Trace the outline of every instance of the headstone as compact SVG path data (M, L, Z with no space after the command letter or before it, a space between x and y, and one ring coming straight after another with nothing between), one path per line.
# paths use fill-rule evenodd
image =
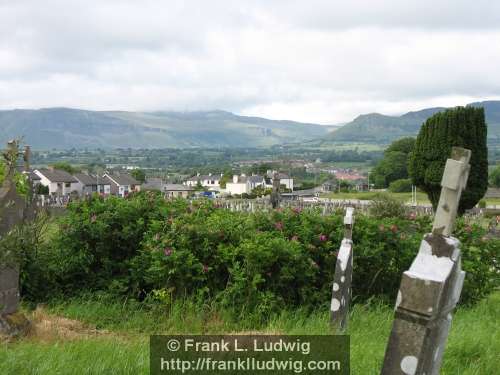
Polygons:
M351 290L353 263L353 250L352 233L354 222L354 208L347 206L344 221L344 237L338 252L333 284L332 289L331 312L331 325L341 332L346 330L348 322L349 308L351 296Z
M462 190L466 187L469 170L470 150L453 147L452 158L447 161L441 184L442 190L435 217L432 233L426 235L421 243L419 251L409 270L404 272L397 298L395 317L392 330L386 350L382 374L435 375L439 373L453 313L460 296L465 275L461 268L460 242L455 238L451 237Z

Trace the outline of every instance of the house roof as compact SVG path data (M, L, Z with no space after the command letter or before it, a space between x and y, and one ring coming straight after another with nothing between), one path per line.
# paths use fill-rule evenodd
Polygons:
M84 185L86 186L97 185L97 178L94 176L89 175L84 173L77 173L73 175L76 179Z
M210 180L219 181L221 180L221 176L218 174L213 174L211 175L207 175L193 176L187 179L186 181L197 181Z
M261 183L264 179L264 177L259 175L252 175L254 176L249 176L247 177L247 181L253 183Z
M67 172L63 170L53 169L38 169L37 171L45 177L52 182L74 183L78 182L72 175Z
M118 185L122 186L127 185L140 185L140 183L130 175L125 173L121 173L116 175L111 175L107 174L106 176L113 182Z
M160 178L149 178L145 183L141 185L141 190L162 190L164 184L162 179Z
M166 191L192 191L195 189L192 187L180 184L166 184L163 186L163 190Z

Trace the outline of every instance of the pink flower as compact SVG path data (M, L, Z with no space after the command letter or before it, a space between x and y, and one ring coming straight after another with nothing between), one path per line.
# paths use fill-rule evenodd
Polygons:
M203 273L207 273L209 269L207 265L203 265L202 267L202 271Z
M278 230L282 230L283 228L283 224L282 222L279 222L275 223L275 228Z
M167 246L164 250L165 257L166 255L167 257L170 256L173 252L172 248L168 247Z
M409 215L409 219L411 220L415 220L416 218L416 214L415 212L411 212Z
M464 229L467 233L471 233L472 231L472 227L469 225L467 225Z
M323 242L327 241L327 236L324 234L320 234L319 239L322 243Z
M293 235L295 236L292 236L291 241L298 241L298 239L299 239L297 235Z
M94 223L97 219L97 215L96 214L92 214L91 218L91 222Z
M293 209L292 207L292 211L297 214L298 214L303 210L299 207L295 207Z
M397 225L393 224L392 226L391 224L390 230L394 233L396 233L398 229Z

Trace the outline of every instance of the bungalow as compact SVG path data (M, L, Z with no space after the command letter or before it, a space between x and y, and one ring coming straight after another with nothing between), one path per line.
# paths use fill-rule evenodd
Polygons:
M194 192L194 188L190 186L188 186L181 184L167 184L163 185L163 190L165 194L165 197L170 198L187 198Z
M191 187L195 187L199 184L205 188L212 190L220 190L220 182L222 178L223 174L216 174L214 175L210 173L207 175L202 175L198 174L187 179L184 184Z
M110 194L111 186L111 181L106 177L102 177L81 173L77 173L72 176L78 181L77 185L78 191L81 195L88 195L93 193L104 194Z
M130 192L140 191L140 183L128 174L123 173L117 174L112 174L106 173L103 177L109 178L110 186L110 193L113 195L117 195L123 197L127 196Z
M65 196L75 191L79 192L78 191L78 181L69 173L63 170L59 170L51 168L47 169L38 169L34 170L34 174L40 178L40 184L49 188L49 195Z

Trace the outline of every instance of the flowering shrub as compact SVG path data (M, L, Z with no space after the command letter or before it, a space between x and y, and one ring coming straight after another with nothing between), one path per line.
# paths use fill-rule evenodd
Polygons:
M215 207L210 202L196 201L191 205L184 200L166 201L154 193L133 194L126 200L114 198L107 199L95 198L90 201L71 204L69 213L60 223L61 229L53 244L53 262L46 267L53 272L53 289L69 294L85 289L107 289L141 299L151 295L153 291L168 290L172 298L189 295L197 296L203 301L210 299L225 305L265 313L287 306L300 306L311 307L328 304L337 254L343 235L343 211L327 217L314 210L276 210L269 213L249 213L233 212ZM394 303L402 272L408 269L417 252L424 233L430 232L430 219L425 217L375 219L369 216L357 215L353 236L355 254L354 259L353 292L354 300L362 301L375 297ZM476 301L492 290L498 282L498 255L500 240L484 238L484 230L475 225L467 226L459 220L456 233L462 242L463 266L467 273L462 300L468 303Z

